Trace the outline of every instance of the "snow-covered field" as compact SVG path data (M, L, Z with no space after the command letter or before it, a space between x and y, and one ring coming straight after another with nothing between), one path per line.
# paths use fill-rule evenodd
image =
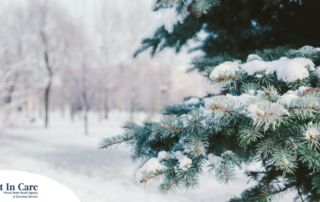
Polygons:
M57 113L53 113L50 130L35 126L26 128L13 128L1 129L0 136L0 170L19 170L32 172L47 176L62 183L71 189L79 197L82 202L173 202L210 202L223 202L240 193L247 185L248 181L245 176L239 175L235 181L229 185L221 184L216 181L213 174L206 174L201 177L200 184L198 188L194 190L181 190L164 194L158 192L155 185L148 186L143 186L135 182L134 174L137 169L137 163L132 162L130 158L130 149L125 145L119 146L108 151L98 149L99 145L104 137L109 137L113 135L121 133L121 126L128 117L126 113L112 113L108 121L99 121L96 116L91 115L90 130L90 136L84 136L81 120L76 120L72 123L68 118L64 118ZM139 113L136 118L141 121L145 115ZM281 201L292 201L284 198Z

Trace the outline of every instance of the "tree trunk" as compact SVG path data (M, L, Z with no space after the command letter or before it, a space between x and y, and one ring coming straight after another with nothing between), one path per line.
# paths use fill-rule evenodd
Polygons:
M109 118L109 107L107 103L104 109L104 118L107 119Z
M134 97L131 97L130 103L130 107L129 112L130 110L130 115L129 119L130 121L134 121L134 115L136 108L136 102Z
M51 67L50 61L48 49L48 41L46 35L43 30L42 30L40 34L44 48L43 55L44 60L45 64L45 67L47 71L48 76L48 80L47 84L45 88L44 97L45 113L44 122L45 128L48 128L49 126L49 118L50 100L51 87L53 75L52 65Z
M51 84L51 79L53 78L49 78L49 80L45 89L44 97L45 113L45 118L44 116L45 124L45 128L48 128L49 126L49 108L50 100Z
M89 120L88 114L90 110L90 108L87 92L87 86L86 81L87 80L83 79L84 89L83 87L82 97L82 101L84 116L84 129L85 135L88 135L89 133L89 129L88 129L89 127L88 122L89 122L88 118Z
M109 94L110 96L109 91L110 90L106 89L106 93L104 103L104 118L107 119L108 119L109 111L109 101L110 103L109 98Z
M88 111L86 108L84 111L84 129L85 135L88 135L89 134L88 127L88 123L89 125L88 120Z
M50 101L50 97L52 81L53 76L52 67L50 65L48 51L46 50L44 51L44 55L45 65L47 70L48 76L48 80L47 84L45 88L44 96L45 114L45 119L44 117L45 124L45 128L48 128L49 126L49 119Z

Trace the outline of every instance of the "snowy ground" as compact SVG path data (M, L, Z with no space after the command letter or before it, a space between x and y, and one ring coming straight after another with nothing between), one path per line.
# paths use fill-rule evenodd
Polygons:
M135 182L134 175L137 165L130 160L130 150L124 145L108 151L98 149L101 140L105 137L114 135L121 132L120 126L127 118L126 114L122 113L113 113L108 121L98 121L96 117L91 117L90 132L89 136L84 136L80 120L73 122L67 119L63 118L58 114L54 114L51 124L51 129L47 130L39 127L34 127L15 129L17 128L2 129L0 133L0 170L20 170L32 172L47 176L60 182L69 187L79 197L82 202L163 202L171 201L180 202L223 202L240 193L244 187L248 186L246 177L241 175L230 185L221 184L216 181L213 175L207 174L202 177L199 188L194 190L183 190L172 193L162 194L158 192L154 185L150 187L141 186ZM138 115L137 119L142 119L144 115ZM289 201L286 198L281 201Z

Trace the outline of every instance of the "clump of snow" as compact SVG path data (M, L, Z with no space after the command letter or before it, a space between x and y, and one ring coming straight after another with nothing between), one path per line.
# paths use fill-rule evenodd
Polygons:
M295 91L288 91L288 92L280 97L277 102L283 105L285 105L289 106L291 104L292 100L299 98L296 93Z
M255 94L255 90L249 90L248 93L250 95L254 95Z
M262 162L258 161L253 161L247 164L244 164L245 170L251 172L261 172L265 171L264 166L263 168Z
M248 75L252 75L258 72L263 72L267 71L270 67L270 62L266 62L262 60L254 60L247 62L248 63L241 64L241 70L242 70L248 74Z
M266 113L266 112L258 107L258 105L254 104L252 104L248 106L247 110L249 114L248 115L253 118L256 118L259 114L259 116L267 114Z
M255 103L263 101L263 97L259 95L257 96L253 94L252 94L245 93L238 96L233 95L229 94L221 96L215 96L210 98L206 98L204 99L205 105L204 109L202 109L202 114L205 116L210 117L214 117L214 119L218 120L223 119L230 115L230 116L234 116L229 112L233 112L237 111L242 113L249 105Z
M310 53L308 54L312 53L316 53L320 52L320 48L318 47L314 47L307 45L305 46L304 46L297 51L299 51L305 53Z
M216 80L223 77L235 77L237 71L239 71L239 64L237 62L233 62L227 61L215 67L213 71L211 73L209 77L213 80Z
M192 164L192 160L189 158L185 156L181 159L179 159L180 167L181 168L187 168Z
M262 58L258 55L254 54L250 54L249 56L248 54L247 61L248 62L255 60L262 60Z
M140 172L147 172L159 170L165 169L165 166L162 165L158 159L159 158L152 158L150 159L144 164L143 165L140 169Z
M278 60L271 61L253 60L248 62L241 65L241 70L245 71L248 75L252 75L259 72L264 72L268 74L276 73L277 75L278 80L281 80L285 82L293 82L297 80L301 80L306 78L310 76L308 70L314 70L314 64L310 59L304 58L297 58L291 59L284 57L283 57Z
M296 58L282 63L281 65L273 67L273 71L275 71L278 79L287 82L293 82L297 80L301 80L306 78L310 76L309 75L308 69L310 68L310 69L314 68L314 65L312 61L308 59L304 58Z
M210 75L210 79L215 80L224 79L229 80L235 77L236 73L240 72L244 72L251 76L254 75L258 78L260 78L265 74L277 74L277 79L288 83L297 81L298 80L302 80L309 77L309 71L315 71L320 78L320 72L319 68L315 68L315 64L310 59L301 57L291 59L286 57L283 57L277 60L269 61L263 61L262 58L254 54L250 54L247 59L247 62L241 64L237 61L232 62L230 61L225 62L219 65L214 68Z
M176 158L179 162L179 168L184 170L188 169L191 165L192 164L192 160L181 152L182 151L177 151L176 153L175 151L175 156Z
M276 73L278 79L283 81L286 82L293 82L297 80L301 80L306 78L309 77L309 71L315 70L315 66L313 62L309 59L305 58L297 58L291 59L284 57L283 57L278 60L270 61L265 61L257 59L253 60L248 60L250 61L240 65L241 70L245 72L249 75L252 75L259 72L265 72L265 74L269 74ZM258 78L263 76L259 74Z
M236 111L238 106L237 100L230 96L215 96L215 97L204 99L205 103L205 107L206 109L211 111L211 115L209 112L205 111L204 110L205 114L202 114L212 119L213 122L222 123L226 123L225 121L229 120L228 119L233 117L233 113L232 112Z
M222 160L222 158L218 156L211 154L210 153L207 157L208 159L208 163L214 165L220 163Z
M160 151L157 158L152 158L147 161L140 169L140 172L145 172L159 170L166 168L160 162L166 159L170 158L177 159L179 163L179 168L185 170L190 167L191 163L192 165L192 160L180 151L177 151L174 153L172 155L165 151Z
M158 158L157 158L159 162L160 162L169 158L170 156L170 154L168 152L164 151L160 151L158 154Z
M258 119L262 117L280 117L289 115L289 112L283 107L285 106L278 104L280 103L262 102L257 102L259 103L250 104L247 108L249 118L250 117L254 120Z
M295 58L291 59L291 62L293 62L303 66L309 70L310 71L316 70L315 69L315 65L312 61L312 60L305 58L298 57L300 58Z
M201 29L196 35L196 40L199 42L203 42L209 35L204 29Z
M232 111L236 105L237 100L234 99L234 96L230 95L223 96L223 95L221 96L216 96L204 99L205 107L208 109L215 111Z
M311 109L316 110L320 109L320 105L318 101L318 97L316 96L311 95L307 95L305 96L301 96L296 99L292 100L289 107L294 108L299 107L297 108Z
M262 98L260 98L256 96L254 96L254 92L250 92L252 93L245 93L238 96L236 96L228 94L225 96L234 100L234 102L232 103L235 108L251 104L252 103L254 103L260 100Z

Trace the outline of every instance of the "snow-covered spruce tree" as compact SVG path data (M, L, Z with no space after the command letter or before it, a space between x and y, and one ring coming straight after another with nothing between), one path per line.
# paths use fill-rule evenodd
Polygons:
M145 160L142 166L139 179L141 183L146 183L155 179L159 180L161 189L168 190L180 187L192 187L197 185L199 176L203 171L208 169L213 170L221 181L232 183L232 179L236 168L254 162L262 162L261 170L247 170L247 175L256 180L257 185L243 192L240 198L230 201L267 201L278 194L293 189L297 191L299 199L306 201L320 201L320 87L320 69L316 68L312 60L305 57L283 57L277 60L265 61L257 55L249 55L247 61L243 63L239 61L227 61L213 68L209 78L221 87L219 94L198 99L193 97L180 105L172 106L166 110L167 115L159 122L146 122L142 126L131 123L126 124L126 134L106 139L103 146L105 148L115 144L129 141L133 148L133 157ZM290 54L317 57L320 50L309 47L305 47L297 51L291 51Z
M296 190L297 198L303 201L320 201L320 88L319 49L308 46L295 50L305 44L320 46L319 36L320 30L316 20L320 6L320 2L310 0L157 0L155 10L175 8L179 19L169 31L165 26L160 26L153 37L145 39L141 48L137 54L150 48L152 56L168 46L178 51L191 39L196 37L202 30L207 34L199 47L193 47L204 51L204 57L195 59L193 63L195 68L207 75L220 90L215 94L210 94L202 98L191 98L180 104L167 107L161 122L147 122L142 125L131 123L125 125L126 132L122 135L106 139L101 147L106 148L119 143L127 142L132 145L133 158L143 160L139 174L139 179L141 183L157 180L164 191L182 187L193 187L198 184L198 177L207 169L212 170L221 181L232 183L235 169L257 162L261 162L261 170L247 170L246 174L257 182L255 186L243 192L241 196L230 201L268 201L277 195L289 190Z

